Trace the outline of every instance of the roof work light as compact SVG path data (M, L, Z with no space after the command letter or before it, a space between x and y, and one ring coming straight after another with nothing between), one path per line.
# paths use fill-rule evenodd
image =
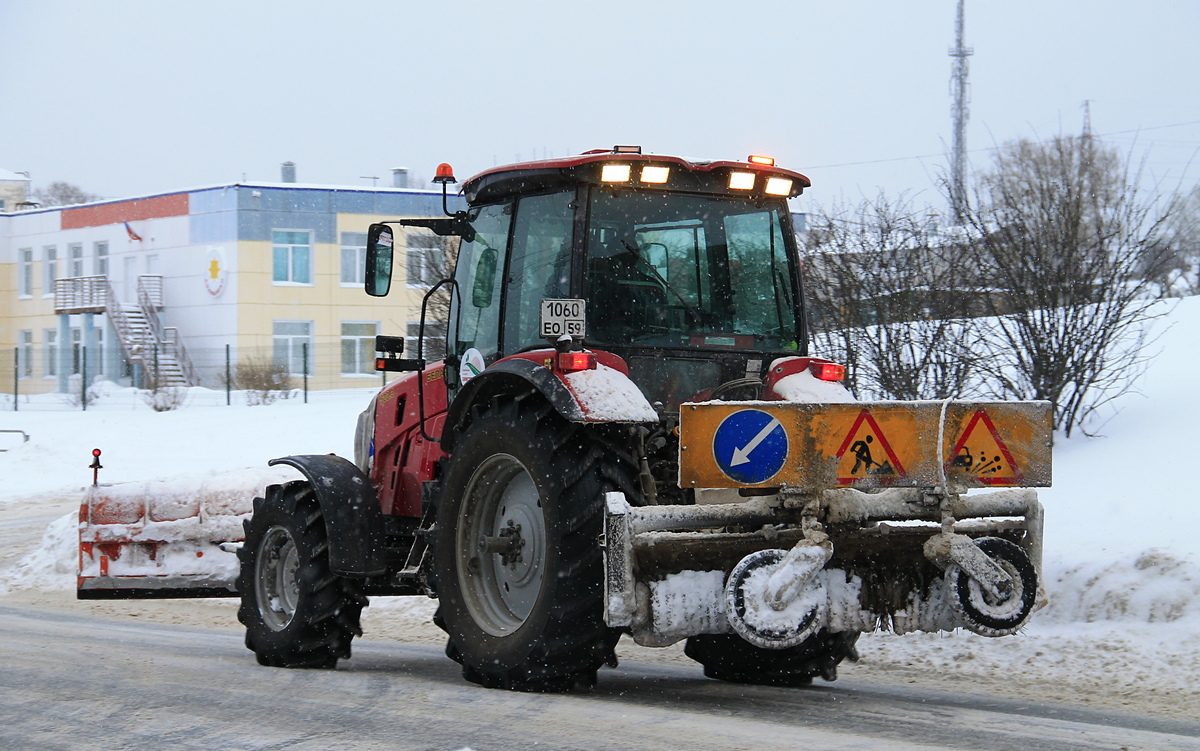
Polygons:
M627 182L630 178L631 172L631 168L629 164L606 164L602 167L601 176L601 181L606 182Z

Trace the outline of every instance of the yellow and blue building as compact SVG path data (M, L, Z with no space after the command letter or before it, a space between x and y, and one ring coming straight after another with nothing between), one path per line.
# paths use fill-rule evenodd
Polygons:
M374 335L409 335L420 316L420 300L444 263L439 239L422 230L397 233L397 246L407 257L396 261L398 294L383 300L368 297L362 289L367 226L378 220L443 215L441 192L400 187L371 188L244 182L65 207L31 207L9 198L0 214L0 365L0 393L68 392L74 375L131 384L155 374L159 383L222 386L228 348L233 363L267 357L296 376L307 372L311 389L371 386ZM451 211L462 206L452 198Z

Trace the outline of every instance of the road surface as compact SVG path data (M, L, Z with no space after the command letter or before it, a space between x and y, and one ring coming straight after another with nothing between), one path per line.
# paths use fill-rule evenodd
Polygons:
M710 749L975 749L993 751L1174 749L1200 751L1200 721L1132 717L1113 712L924 690L914 686L855 683L852 678L801 690L743 686L704 679L698 667L625 660L618 669L602 671L599 685L589 693L562 695L523 694L483 689L462 681L457 667L433 645L357 640L353 658L334 671L294 671L258 667L236 631L111 620L87 614L0 603L0 749L274 750L401 749L500 751L512 749L617 749L706 751Z

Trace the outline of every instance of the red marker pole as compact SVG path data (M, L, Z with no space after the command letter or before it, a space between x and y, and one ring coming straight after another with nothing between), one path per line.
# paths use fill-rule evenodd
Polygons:
M93 485L98 486L98 470L103 468L100 462L101 450L97 448L92 451L93 459L93 463L88 467L93 469Z

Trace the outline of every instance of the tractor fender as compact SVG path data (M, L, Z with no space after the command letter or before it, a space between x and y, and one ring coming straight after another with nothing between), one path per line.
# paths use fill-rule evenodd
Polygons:
M269 460L268 465L289 465L300 471L309 482L323 514L328 535L330 568L335 574L351 577L364 577L386 573L383 515L376 494L367 477L355 464L344 458L331 455L295 455Z
M629 379L624 361L610 353L598 351L594 353L597 363L596 369L562 373L550 368L555 351L547 349L520 353L494 363L464 385L449 407L442 439L443 450L450 452L457 436L473 419L472 408L478 404L488 404L493 397L503 395L511 396L523 393L539 393L567 421L577 423L645 423L658 421L657 414L634 383Z
M471 408L476 404L488 404L492 397L533 391L541 394L556 411L567 421L581 423L585 421L583 410L563 381L545 366L522 358L513 358L496 362L465 384L449 405L441 440L443 451L450 452L456 437L472 420Z

